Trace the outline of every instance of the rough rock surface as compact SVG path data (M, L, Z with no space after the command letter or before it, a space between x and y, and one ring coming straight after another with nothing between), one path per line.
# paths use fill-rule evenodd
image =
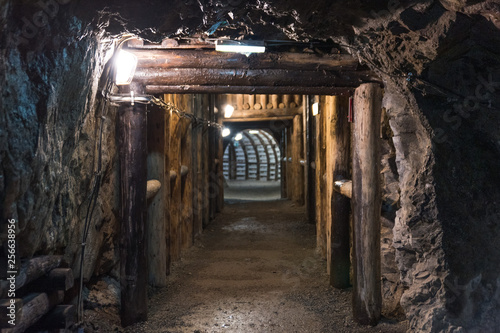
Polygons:
M164 36L199 36L218 23L223 24L211 35L261 39L332 40L382 76L385 85L384 103L392 130L400 205L395 217L393 244L401 281L406 289L401 300L412 331L452 331L491 332L500 326L500 249L497 245L500 231L500 173L500 111L500 36L500 4L496 1L454 0L430 1L326 1L305 2L301 0L243 1L236 0L120 1L87 1L83 3L69 0L25 1L2 1L0 12L2 33L0 57L2 88L2 106L0 114L0 192L2 219L15 218L19 221L19 254L24 257L36 254L63 253L78 271L78 254L88 195L92 185L97 130L102 110L98 87L107 48L106 38L118 33L133 32L153 40L159 40ZM108 112L104 133L103 185L89 237L85 275L112 273L116 263L116 164L112 112Z

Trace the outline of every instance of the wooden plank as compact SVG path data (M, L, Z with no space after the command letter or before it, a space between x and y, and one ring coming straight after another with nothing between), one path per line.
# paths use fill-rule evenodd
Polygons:
M166 286L166 277L169 272L170 260L169 246L168 242L170 237L167 237L167 225L169 221L170 195L169 196L170 184L169 153L168 155L170 126L169 123L170 113L162 109L155 108L148 115L147 141L148 148L147 169L148 179L156 179L161 185L157 194L151 200L148 206L147 219L148 228L147 235L148 246L149 278L149 284L155 287L162 287Z
M146 92L150 94L192 94L196 93L201 94L222 94L226 93L239 94L272 94L277 97L277 94L291 93L300 94L323 95L349 95L356 87L322 86L313 86L309 87L303 86L274 86L270 85L252 86L225 85L219 84L204 85L196 84L174 84L176 85L146 83ZM278 108L280 103L273 104L280 99L271 99L274 108ZM246 101L243 105L243 109L250 109L250 104Z
M193 216L192 212L193 206L193 175L191 171L192 167L192 134L191 132L192 128L190 119L184 118L182 120L181 159L181 245L181 249L186 249L192 246L194 241L193 226ZM191 106L186 111L191 112ZM185 96L189 98L192 96Z
M288 185L287 182L287 168L286 157L287 153L286 146L286 139L287 131L285 127L282 131L282 133L280 141L281 159L279 162L281 165L281 198L286 198L287 196Z
M202 130L202 126L197 125L192 127L192 142L193 146L192 153L193 191L193 239L197 236L201 234L202 230L202 197L201 199L202 191L201 153L202 145L201 140ZM202 118L202 104L205 97L198 95L193 95L192 112L195 117Z
M325 137L324 120L325 116L324 112L322 112L314 117L316 125L316 148L315 146L316 156L315 164L316 172L316 207L317 245L317 251L321 256L322 258L326 259L326 222L324 214L325 214L325 181L324 177L325 171L325 160L326 148L324 145ZM323 109L323 103L319 106Z
M338 193L348 198L352 198L352 181L350 180L339 180L341 181L336 181L334 185L334 190Z
M351 56L346 54L328 54L320 55L308 53L285 53L268 52L261 54L252 54L248 57L242 54L236 53L223 53L215 51L200 50L196 51L190 50L146 50L130 49L129 51L135 54L138 58L138 67L167 68L219 68L223 69L232 68L259 69L291 69L314 70L355 70L358 64L357 60Z
M23 301L21 298L12 298L8 299L0 299L0 328L10 328L13 326L12 323L16 324L18 319L20 319L22 315L22 311Z
M344 196L333 190L331 200L331 210L330 237L327 238L328 260L328 264L330 276L330 284L336 288L345 288L350 287L350 201L348 197ZM331 155L333 189L336 188L335 182L350 177L350 125L347 118L349 98L345 97L334 97L332 102L331 133L331 139L329 151ZM342 186L345 191L348 186Z
M210 205L209 208L210 216L210 220L214 219L216 215L217 209L218 182L217 170L215 164L215 160L217 156L217 128L210 126L209 129L209 155L208 159L209 163L209 194ZM209 113L207 119L213 122L215 121L215 114L214 110L215 104L215 95L210 95Z
M301 115L304 108L300 107L277 109L271 109L249 110L235 110L230 118L225 118L224 121L228 121L228 119L233 120L239 118L250 119L255 118L278 117L293 117L296 115Z
M222 212L224 205L224 183L223 164L222 162L224 154L224 146L222 134L222 129L216 129L217 153L217 161L216 165L218 184L217 210L217 212ZM222 128L223 122L223 118L219 113L216 117L217 122Z
M354 97L354 109L355 115L354 130L352 138L353 142L352 190L353 216L353 261L354 270L353 311L354 318L358 323L374 325L379 321L381 314L381 269L380 246L380 221L381 201L379 171L380 160L379 147L380 120L382 92L379 86L374 84L364 84L357 88Z
M181 231L181 217L182 203L181 199L182 191L182 177L180 177L181 159L181 142L182 124L180 116L174 112L170 118L170 127L169 158L170 164L169 169L177 174L177 176L170 184L170 255L172 261L177 261L180 257Z
M300 205L304 205L304 169L300 162L304 156L302 156L303 144L302 115L296 115L293 120L293 127L291 141L291 150L292 162L291 166L292 170L292 196L293 201Z
M120 273L121 295L121 322L124 327L147 319L147 294L148 276L146 234L146 219L147 209L146 205L147 161L147 114L145 105L136 103L135 105L121 104L118 111L118 142L120 161L121 206L120 215L121 234L120 239ZM128 87L138 93L142 93L142 87L135 85Z
M139 68L135 71L134 82L150 85L224 85L247 86L289 86L312 87L356 87L363 83L383 83L370 71L353 71L348 74L330 71L309 71L274 69L259 70L233 69L191 68L177 68L173 69L151 68Z

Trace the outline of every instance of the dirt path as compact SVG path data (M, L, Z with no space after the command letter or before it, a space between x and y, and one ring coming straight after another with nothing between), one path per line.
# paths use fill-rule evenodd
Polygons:
M334 290L328 286L325 263L314 254L315 238L313 225L305 222L303 208L294 207L289 201L251 202L226 205L225 211L209 226L195 246L185 253L182 260L174 265L168 280L168 287L157 292L150 300L149 318L147 322L128 328L125 332L177 332L324 332L405 332L404 323L381 322L377 327L361 327L353 323L350 306L351 292Z

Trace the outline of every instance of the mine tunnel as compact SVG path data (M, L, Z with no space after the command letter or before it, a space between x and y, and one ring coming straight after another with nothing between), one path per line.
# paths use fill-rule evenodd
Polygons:
M2 109L0 113L0 190L2 222L0 228L0 327L2 332L498 332L500 325L500 160L500 8L497 1L442 0L416 1L182 0L150 1L5 0L1 6L1 49Z

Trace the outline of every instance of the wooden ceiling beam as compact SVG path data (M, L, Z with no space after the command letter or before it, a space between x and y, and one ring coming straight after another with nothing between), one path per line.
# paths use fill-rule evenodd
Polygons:
M281 69L304 70L333 70L337 71L352 70L356 70L358 64L358 60L347 54L330 54L318 55L313 53L269 52L256 54L252 54L248 56L238 53L227 53L210 50L147 50L129 49L128 51L134 53L138 58L138 67L147 68L207 68L230 69L234 68L245 69Z
M146 83L146 93L151 94L206 94L278 94L294 94L317 95L349 95L354 91L355 87L326 87L322 86L312 87L288 86L245 86L223 85L187 85L183 84L175 85L157 85Z

